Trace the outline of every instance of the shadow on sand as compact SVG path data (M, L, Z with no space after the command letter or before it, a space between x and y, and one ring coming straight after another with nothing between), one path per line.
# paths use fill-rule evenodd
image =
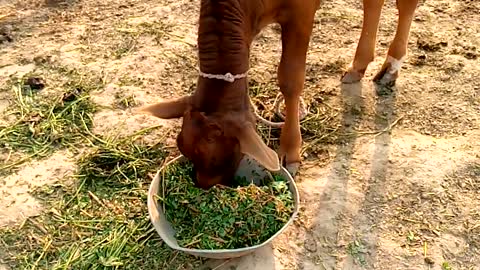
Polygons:
M337 237L340 227L339 220L344 213L348 211L347 207L347 192L351 178L351 167L355 145L359 136L356 132L363 117L364 97L362 97L362 83L342 84L341 89L343 113L340 132L344 134L351 134L339 143L330 173L326 177L323 191L317 200L320 206L316 211L316 218L312 227L307 230L306 239L315 239L317 248L314 254L306 250L297 257L297 269L313 270L324 269L347 269L357 268L352 258L348 258L339 262L336 257L332 256L333 248L339 246ZM390 148L390 133L386 131L375 136L375 149L372 158L371 173L366 184L365 198L359 208L360 214L367 209L375 208L375 202L382 193L388 171L388 159ZM219 270L245 270L249 269L268 270L281 270L281 266L276 263L272 245L268 245L260 250L244 257L230 260L209 260L200 270L214 269ZM394 115L395 91L373 84L377 93L375 125L375 130L387 130L392 123ZM354 219L351 230L359 232L368 238L369 257L365 259L364 266L368 269L373 266L376 259L376 254L374 248L378 240L377 232L373 229L382 217L380 211L368 214L368 219L363 218ZM329 245L321 244L319 239L325 240ZM361 231L365 228L369 228L369 231ZM312 264L313 260L317 264Z

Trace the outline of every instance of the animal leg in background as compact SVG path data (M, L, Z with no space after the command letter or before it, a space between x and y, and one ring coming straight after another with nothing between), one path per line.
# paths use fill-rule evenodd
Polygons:
M285 122L281 131L279 155L281 159L285 158L285 167L294 177L297 173L301 160L300 152L302 143L299 115L300 97L303 91L305 77L306 57L313 25L313 15L310 19L305 19L306 14L300 16L292 16L296 19L281 24L282 28L281 36L282 42L282 54L280 64L278 70L278 81L280 89L285 100L286 113Z
M351 83L360 81L363 77L368 65L374 60L375 46L381 12L385 0L363 0L363 22L361 34L357 47L353 61L347 72L343 75L342 80L343 83Z
M373 80L378 83L384 85L390 85L394 84L398 76L403 61L407 54L408 42L412 20L419 0L396 0L397 8L399 12L396 34L389 48L387 57L382 67Z
M357 82L363 78L365 71L374 58L376 39L381 12L384 0L364 0L364 16L362 30L353 62L347 72L342 76L342 83L352 83ZM398 73L407 51L408 40L411 24L418 0L397 0L396 2L399 15L397 29L395 37L389 48L388 54L382 67L374 77L374 81L380 84L387 85L393 85L398 77Z

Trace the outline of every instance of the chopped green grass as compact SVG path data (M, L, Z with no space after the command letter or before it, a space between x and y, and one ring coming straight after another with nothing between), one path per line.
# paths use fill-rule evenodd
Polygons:
M42 189L36 192L37 197L41 197L49 211L37 217L30 218L18 229L0 229L0 253L4 250L5 263L14 269L46 269L50 270L63 269L98 269L193 269L202 261L171 250L160 239L150 222L146 206L147 193L152 174L160 168L167 154L162 145L158 144L150 145L138 141L138 137L147 131L142 131L130 137L118 140L95 137L91 140L92 150L78 160L78 173L74 178L74 186L66 186L60 185Z
M441 266L442 268L442 270L452 270L452 266L451 268L450 263L445 261L446 262L443 262Z
M350 243L347 247L347 253L353 258L355 262L363 266L367 265L366 264L365 255L366 251L366 247L364 245L361 241L355 240L354 242Z
M60 91L47 95L39 95L24 82L29 79L27 76L11 84L13 101L6 113L10 119L9 123L0 127L0 148L13 152L20 152L26 156L20 160L6 161L0 167L0 173L5 173L34 157L38 158L48 156L55 150L68 147L77 148L85 143L84 139L93 123L92 116L96 109L89 96L89 92L99 86L92 86L77 73L71 73L59 72L60 74L69 75L71 79L58 86Z
M79 160L79 179L85 182L88 188L93 191L105 189L132 189L141 188L147 178L147 173L152 173L158 170L166 154L161 144L150 145L150 146L139 144L132 140L133 137L128 137L124 139L115 141L102 140L94 143L93 152Z
M176 231L176 238L180 246L198 249L233 249L253 246L263 243L275 234L286 224L293 214L294 206L293 198L285 180L282 176L275 175L274 181L264 179L262 185L258 186L254 184L232 188L218 185L206 190L195 187L192 180L193 168L190 163L184 163L167 168L165 174L165 197L159 199L165 203L165 211L167 219L172 225ZM248 182L244 179L238 182Z
M15 150L21 150L29 154L37 152L41 149L52 145L52 148L67 145L75 142L79 134L84 128L84 126L91 126L92 122L89 116L94 110L93 105L89 102L87 94L82 94L74 90L63 93L52 100L47 101L39 100L31 95L23 95L20 87L14 86L18 110L12 112L17 118L14 124L2 128L0 135L0 139L3 147L9 147Z

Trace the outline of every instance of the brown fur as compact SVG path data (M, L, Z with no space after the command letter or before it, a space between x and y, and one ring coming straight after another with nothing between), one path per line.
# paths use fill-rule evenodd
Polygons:
M280 90L285 98L286 112L285 122L281 133L279 155L294 174L301 160L300 156L301 138L298 112L299 108L299 100L304 87L306 57L315 13L319 6L321 0L202 0L201 4L198 33L198 39L200 70L205 73L214 74L242 74L248 70L250 46L254 38L266 25L276 22L281 25L282 54L278 72L278 79ZM203 188L208 188L216 184L229 185L244 154L250 155L270 170L274 171L280 168L278 155L264 143L256 132L255 122L249 100L246 78L236 80L232 83L216 79L209 79L199 76L196 91L190 96L149 106L142 110L155 116L166 119L183 117L183 126L177 138L178 149L194 164L197 175L197 185ZM374 4L376 0L363 0L367 8L382 6L384 3ZM365 40L363 31L358 47L363 49ZM362 56L362 51L357 50L356 59ZM403 0L412 3L417 0ZM373 11L366 9L365 14ZM364 28L371 28L368 23Z
M384 4L384 0L363 0L364 15L361 35L357 47L354 59L348 70L342 77L342 82L347 83L352 83L357 82L362 79L369 64L374 60L375 46L379 22L382 8ZM399 14L396 34L389 48L387 55L394 59L399 60L406 56L409 35L411 23L419 0L395 0ZM373 80L379 84L390 85L394 85L399 75L398 71L391 70L391 64L387 58L381 68L374 77Z

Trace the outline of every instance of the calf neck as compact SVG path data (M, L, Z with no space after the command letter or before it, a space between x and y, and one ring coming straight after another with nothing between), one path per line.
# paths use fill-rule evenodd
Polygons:
M301 139L298 110L300 97L303 90L306 56L315 12L319 5L319 0L298 1L286 0L266 0L262 1L238 0L201 0L198 34L199 63L200 73L195 92L191 95L159 103L145 107L143 111L164 119L183 118L182 128L177 138L177 145L182 154L193 163L196 174L196 184L205 189L217 184L229 185L244 154L249 155L270 171L280 170L279 154L288 169L296 170L300 162L300 153ZM246 74L249 68L249 56L251 43L256 35L267 25L274 22L279 23L282 29L282 54L278 72L278 82L285 100L286 112L285 122L282 129L278 154L267 146L256 132L255 121L249 99ZM233 82L211 77L227 73L240 76Z

